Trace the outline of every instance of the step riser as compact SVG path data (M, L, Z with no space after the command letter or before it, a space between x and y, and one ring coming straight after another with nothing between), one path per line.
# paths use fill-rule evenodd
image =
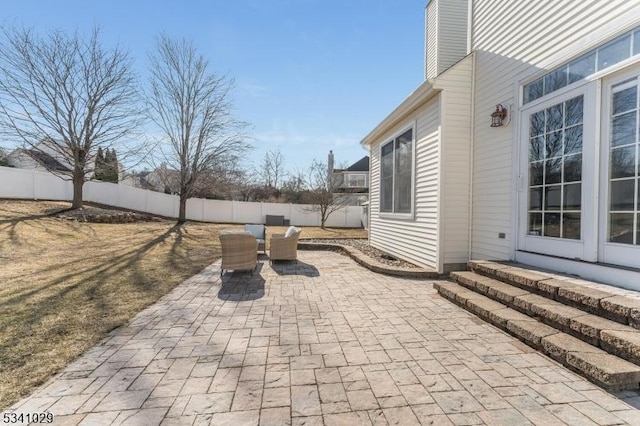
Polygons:
M515 288L489 277L477 275L471 272L455 272L450 275L458 283L468 289L466 293L476 292L558 330L575 337L591 345L601 348L626 360L640 365L640 332L637 341L631 342L626 342L618 338L612 330L624 331L628 326L602 319L586 312L569 306L560 305L558 301L554 301L526 291L520 288ZM483 309L479 306L467 303L468 309L472 312L483 317L492 317L491 312ZM566 292L566 297L576 301L575 293ZM463 302L458 300L459 305ZM499 325L504 328L504 324Z
M640 367L618 358L559 331L536 320L486 297L475 295L467 289L452 283L439 283L434 285L439 294L456 304L469 310L488 322L508 332L534 348L548 355L562 364L608 390L638 389L640 385Z
M469 261L469 267L471 271L489 278L501 281L525 290L602 317L614 321L640 329L640 302L631 301L627 298L593 288L589 288L573 284L547 276L543 274L493 262Z

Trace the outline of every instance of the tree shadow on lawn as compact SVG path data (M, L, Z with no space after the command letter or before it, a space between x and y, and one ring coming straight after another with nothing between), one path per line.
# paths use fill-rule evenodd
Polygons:
M61 213L72 210L71 208L62 208L58 209L52 209L48 210L44 213L40 214L20 216L19 217L4 219L0 219L0 224L10 223L14 225L14 226L22 222L36 220L45 218L54 217ZM11 210L1 210L8 212L21 214L22 212Z
M4 334L7 327L20 322L26 327L24 335L29 335L29 330L46 323L55 322L56 316L69 314L64 308L68 297L79 302L93 305L94 317L105 319L105 323L114 322L111 326L104 327L106 332L122 324L111 317L112 303L112 291L117 291L116 287L110 290L102 287L109 282L110 278L123 273L127 271L133 275L128 281L132 281L134 285L131 291L145 293L157 291L156 283L145 276L145 271L140 269L140 260L146 256L155 247L162 243L173 234L177 235L169 253L176 253L177 247L183 239L183 231L180 226L174 225L163 233L139 247L124 252L114 257L109 256L101 263L62 275L42 286L8 298L0 303L0 311L8 312L13 307L23 304L33 305L35 309L18 309L20 318L16 318L5 325L0 324L0 334ZM25 336L18 333L5 343L10 347L22 340ZM179 264L182 260L176 259L171 262ZM77 282L67 285L63 284L73 280ZM54 290L59 286L59 291Z
M86 268L73 271L61 276L45 285L36 289L21 294L0 303L0 307L22 303L29 297L64 283L80 275L89 274L76 284L65 287L63 291L53 296L57 298L61 297L81 286L86 282L100 278L105 278L101 281L106 281L109 277L114 276L134 266L155 247L162 243L175 232L177 236L170 250L172 254L176 252L176 247L182 242L183 236L183 232L180 226L174 225L163 233L139 247L126 251L116 250L104 253L101 257L107 257L104 262L99 263ZM66 269L70 266L83 261L75 259L65 263L59 263L40 270L37 273L52 273L60 269ZM113 257L108 255L116 251L121 253ZM96 286L92 286L91 289L95 289ZM175 264L181 263L176 260Z
M22 245L16 231L18 225L25 222L35 226L35 224L30 222L42 219L55 217L59 213L71 210L70 208L62 208L60 209L51 209L45 213L33 215L28 215L7 219L0 219L0 226L7 224L6 228L5 228L8 233L10 241L16 244ZM21 213L21 212L9 210L3 210L15 213Z

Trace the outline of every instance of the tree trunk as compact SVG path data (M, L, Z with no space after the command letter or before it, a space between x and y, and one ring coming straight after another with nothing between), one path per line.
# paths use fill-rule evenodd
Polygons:
M179 197L179 207L178 224L182 224L186 222L186 207L187 197L181 194Z
M73 192L72 209L78 209L83 207L83 194L84 174L76 171L75 170L72 178L73 186Z

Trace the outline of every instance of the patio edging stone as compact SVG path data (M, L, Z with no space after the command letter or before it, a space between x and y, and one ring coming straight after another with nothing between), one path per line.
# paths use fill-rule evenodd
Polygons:
M442 277L438 272L418 267L414 268L407 268L391 266L377 261L355 248L350 246L332 243L327 243L307 242L301 239L298 243L298 249L303 250L317 250L338 251L348 256L361 265L374 272L386 275L409 278L432 279L436 279Z

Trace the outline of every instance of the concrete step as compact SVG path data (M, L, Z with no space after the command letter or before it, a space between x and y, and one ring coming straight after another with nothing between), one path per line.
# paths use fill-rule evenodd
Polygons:
M546 354L569 368L608 390L628 390L640 388L640 367L619 357L609 353L522 313L486 296L482 295L454 282L438 282L433 285L442 296L474 313L486 321L508 332L538 350Z
M489 261L470 261L468 265L472 271L489 278L501 281L579 309L589 313L640 329L640 297L633 297L617 294L596 283L585 285L586 281L567 278L559 279L553 274L529 269L522 265L511 263L504 263Z
M452 272L450 276L465 288L467 293L476 292L534 319L563 332L571 335L591 345L601 348L626 360L640 365L640 331L632 327L598 316L551 299L470 271ZM475 308L468 308L476 314ZM491 306L496 309L496 304Z

